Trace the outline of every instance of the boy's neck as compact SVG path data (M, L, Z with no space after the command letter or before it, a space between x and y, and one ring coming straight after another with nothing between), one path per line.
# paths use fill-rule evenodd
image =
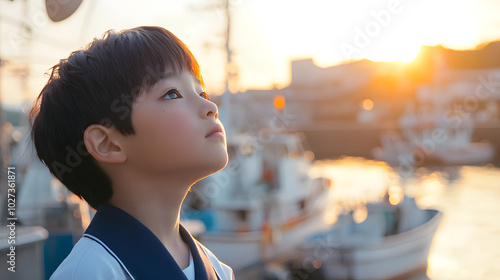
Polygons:
M135 218L154 233L167 249L174 258L181 268L185 268L189 263L189 249L182 239L179 232L180 212L180 208L189 188L189 185L183 187L170 185L156 186L155 187L143 185L132 186L131 184L124 184L119 187L120 191L115 191L113 196L110 200L110 204L123 210Z
M149 229L164 243L171 243L168 242L179 235L180 208L186 192L182 192L184 193L175 195L182 198L178 199L173 199L174 195L170 193L171 197L167 199L158 194L154 198L147 195L141 196L137 196L131 200L119 196L115 196L110 200L110 204L123 210L134 217Z

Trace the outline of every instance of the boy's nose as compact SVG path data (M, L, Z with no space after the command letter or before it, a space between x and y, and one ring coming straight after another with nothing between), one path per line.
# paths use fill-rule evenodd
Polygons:
M216 120L218 117L218 108L216 104L214 102L210 101L207 100L202 108L202 109L200 112L202 118L209 118L214 117Z

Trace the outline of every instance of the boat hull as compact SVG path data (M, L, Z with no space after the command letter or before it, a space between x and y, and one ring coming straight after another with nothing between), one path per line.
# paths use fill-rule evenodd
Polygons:
M490 162L495 158L495 152L492 143L482 142L479 143L470 143L467 149L453 148L443 149L436 152L439 157L445 164L454 165L477 164L482 164Z
M330 226L324 222L322 212L317 212L290 224L287 228L283 228L266 231L265 230L235 233L213 232L206 232L200 237L200 241L217 256L219 260L229 265L236 271L244 270L258 265L278 257L285 255L301 244L305 238L319 231L325 230Z
M354 247L331 246L325 243L317 246L307 248L307 255L321 261L321 268L324 274L327 279L350 279L365 280L388 279L398 279L421 271L427 267L427 259L432 239L442 217L442 213L435 210L424 210L428 216L428 221L420 226L408 231L382 238L381 242L373 245Z

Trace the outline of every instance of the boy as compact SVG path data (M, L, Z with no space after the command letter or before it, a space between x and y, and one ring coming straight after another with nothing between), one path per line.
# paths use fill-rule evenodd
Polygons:
M180 207L191 185L202 178L220 170L227 164L228 157L224 129L218 118L218 109L203 90L204 85L197 61L185 45L174 35L161 27L138 27L120 32L109 31L100 39L95 39L86 49L74 52L53 68L50 79L41 92L30 114L32 125L32 136L38 156L67 188L90 204L97 212L84 235L50 278L55 280L86 279L233 279L232 269L221 262L206 248L193 238L179 222Z

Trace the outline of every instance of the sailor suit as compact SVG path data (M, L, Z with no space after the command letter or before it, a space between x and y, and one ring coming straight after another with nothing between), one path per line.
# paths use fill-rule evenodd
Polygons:
M183 272L169 252L155 235L146 227L132 216L120 209L110 205L101 205L82 238L76 244L68 256L51 276L50 280L123 280L127 279L144 280L158 279L207 280L233 280L234 276L231 268L218 260L213 253L192 237L188 231L181 225L179 230L183 241L190 247L190 266ZM188 277L191 273L194 264L194 278Z

